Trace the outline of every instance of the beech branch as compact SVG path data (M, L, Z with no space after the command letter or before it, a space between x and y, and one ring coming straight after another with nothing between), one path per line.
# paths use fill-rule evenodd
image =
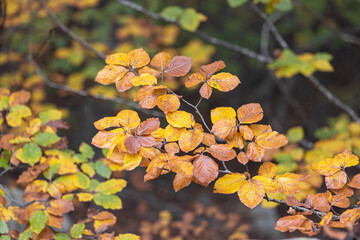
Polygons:
M260 54L227 41L218 39L210 36L200 30L196 30L193 34L214 45L224 47L235 52L251 58L255 59L260 62L266 63L270 63L274 61L273 58ZM344 111L348 114L358 123L360 123L360 118L354 110L334 95L323 85L320 82L315 76L312 75L308 78L311 83L313 83L318 90L329 100L329 102L335 105ZM115 0L119 3L130 8L139 12L155 20L159 20L170 23L175 24L180 26L179 22L175 20L167 18L159 14L149 11L145 8L133 2L126 0ZM276 39L279 43L282 48L289 48L288 45L272 22L268 20L267 15L255 6L254 10L265 22Z

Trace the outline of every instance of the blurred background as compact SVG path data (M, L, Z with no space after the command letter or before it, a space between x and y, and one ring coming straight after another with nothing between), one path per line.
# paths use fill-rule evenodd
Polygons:
M119 94L114 85L104 86L94 82L97 72L106 65L103 60L73 39L49 14L54 16L77 36L99 52L106 54L125 52L142 47L152 56L164 50L172 55L184 55L193 58L193 73L202 65L217 60L223 60L226 65L225 71L237 75L242 84L229 93L214 91L210 99L201 103L199 108L210 125L210 109L221 106L228 106L236 109L246 103L259 102L264 110L264 123L270 124L275 130L285 134L291 128L300 126L304 133L302 139L312 147L312 143L321 139L331 139L345 133L353 120L340 109L326 99L306 77L298 74L288 78L276 78L273 70L269 70L267 64L227 48L215 45L199 37L196 29L213 37L273 58L279 57L281 47L270 33L263 20L248 4L233 8L225 1L183 0L138 0L133 2L152 12L167 16L166 7L175 6L196 12L195 30L151 18L115 0L1 0L0 86L14 90L26 89L32 93L31 107L35 113L51 107L61 108L72 128L66 132L70 148L76 149L82 141L90 143L97 131L91 123L103 117L116 115L121 109L132 109L125 104L117 103L110 98L134 99L135 89ZM130 186L121 193L125 208L116 212L119 232L131 232L139 234L145 239L244 239L248 238L275 239L288 236L274 230L275 222L286 208L257 208L251 212L240 203L236 195L227 196L211 194L211 186L207 189L195 184L176 193L172 188L173 175L167 175L149 183L143 183L144 170L136 170L129 173L117 173L129 180ZM295 54L325 52L332 55L333 72L316 72L315 76L336 96L359 113L360 77L359 59L360 55L360 0L309 0L289 1L291 6L284 9L271 9L268 4L256 5L264 10ZM333 154L336 150L306 153L288 153L299 147L294 145L290 149L278 154L276 160L283 164L284 170L301 172L300 163L322 156ZM185 78L180 81L172 81L171 88L195 105L199 99L198 88L187 89L183 85ZM29 51L42 74L55 85L44 80L29 62ZM339 147L339 138L326 147L332 146ZM74 91L69 91L53 86L66 86ZM262 1L272 3L276 7L279 1ZM109 101L93 96L105 96ZM242 168L237 165L229 166L233 169ZM143 114L142 120L150 116ZM75 213L74 218L81 217Z

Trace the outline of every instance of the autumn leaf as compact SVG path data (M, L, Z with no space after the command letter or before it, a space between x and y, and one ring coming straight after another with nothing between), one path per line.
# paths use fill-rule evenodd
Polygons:
M260 146L255 142L250 142L247 148L246 155L249 159L255 162L261 162L262 158L263 158L265 153L265 149Z
M179 77L183 76L187 74L191 68L192 64L192 59L188 57L184 56L175 56L168 64L166 67L165 72L170 75L174 77Z
M138 68L140 68L146 65L150 62L150 58L148 54L146 53L144 49L140 48L141 49L136 49L131 51L128 53L129 59L129 64L133 69Z
M263 111L259 103L251 103L250 104L246 104L237 109L237 113L238 119L241 124L245 124L254 123L260 121L263 117Z
M174 112L179 109L180 105L180 101L178 97L176 95L172 94L165 94L160 96L159 96L156 101L157 106L166 114L170 112Z
M216 179L218 175L218 166L214 160L209 157L204 155L200 155L199 157L195 159L193 164L194 168L194 176L201 182L207 185Z
M187 186L192 182L193 176L189 175L185 175L177 173L173 181L173 186L175 191L177 192L183 188Z
M259 181L255 179L250 179L243 182L238 191L238 195L241 202L248 207L252 209L258 205L262 200L265 194L265 189L262 183L262 182Z
M157 84L157 80L155 76L148 74L150 73L144 73L131 79L131 81L132 85L136 87L138 86L155 85Z
M237 130L236 123L227 119L219 119L212 127L211 132L216 136L222 139L229 139L233 138L236 133Z
M127 130L133 129L137 127L140 123L140 119L137 113L138 112L136 112L132 110L122 110L124 111L120 111L116 116L119 120L119 122L124 129Z
M255 142L260 146L266 149L270 149L279 148L287 144L288 142L287 138L283 135L275 131L270 132L257 135L255 139Z
M299 228L307 219L306 217L300 214L295 215L289 216L288 216L280 218L277 222L275 228L275 230L279 231L284 232L288 231L293 232Z
M357 176L356 174L348 184L349 187L353 188L360 189L360 174L357 174Z
M187 112L183 111L177 111L166 114L167 123L168 122L171 126L178 128L191 128L195 123L193 115Z
M213 145L207 150L212 156L221 161L228 161L234 159L236 156L236 152L229 145L225 144L216 144L218 145Z
M195 129L188 130L183 133L182 134L179 139L179 145L181 150L186 153L194 149L202 142L203 138L203 131L195 128Z
M212 87L219 90L223 92L227 92L232 90L240 84L240 81L236 76L229 73L219 73L215 75L214 75L208 80L208 84Z
M168 53L164 52L159 52L161 53L156 54L150 62L150 65L158 69L163 72L170 61L170 55Z
M214 125L217 121L218 121L222 119L227 119L232 122L235 122L236 120L236 113L234 109L230 107L217 107L219 108L212 109L211 112L211 120Z
M215 182L214 189L214 193L231 194L236 192L240 189L241 185L245 182L246 178L247 177L243 174L239 173L229 173L221 177Z

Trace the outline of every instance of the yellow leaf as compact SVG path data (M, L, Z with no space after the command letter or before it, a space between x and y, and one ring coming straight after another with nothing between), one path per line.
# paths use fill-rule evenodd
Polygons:
M280 191L285 194L294 194L298 192L299 191L299 187L297 183L300 181L303 181L307 179L309 177L293 173L283 173L285 174L277 175L275 178L275 180L278 184L280 188Z
M287 138L283 135L275 131L270 132L257 135L255 140L258 145L266 149L270 149L279 148L287 144L288 142Z
M270 178L275 178L277 171L276 165L274 163L268 162L264 162L260 167L258 173L261 177L262 176Z
M157 106L166 114L170 112L173 112L179 109L180 105L180 101L178 97L173 94L165 94L158 97L156 103L157 101Z
M141 49L136 49L129 52L128 54L130 62L131 67L135 69L136 68L140 68L146 65L150 62L150 58L148 54L143 50L145 49L139 48Z
M202 131L198 129L193 129L185 132L181 135L179 139L179 143L180 149L184 152L188 152L194 149L202 142L203 138L203 131Z
M230 107L219 107L212 110L211 111L211 120L214 125L217 121L218 121L222 119L227 119L233 122L237 121L236 120L236 113L234 109Z
M115 54L114 54L106 56L106 58L105 62L110 65L116 65L129 66L130 60L128 54L124 53L117 53Z
M177 128L170 125L168 125L165 129L165 138L167 142L171 142L178 141L180 137L186 130L186 128Z
M132 110L123 110L118 113L116 117L118 118L120 123L124 128L126 130L128 130L136 128L140 123L140 119L137 113L138 112L136 112Z
M229 173L218 179L215 183L214 189L214 193L231 194L237 192L241 186L245 181L246 180L246 176L244 174L238 173Z
M262 200L265 194L265 189L262 183L259 181L255 179L250 179L245 181L244 181L239 190L238 191L238 195L241 202L248 207L252 209L258 205Z
M208 80L208 84L210 84L210 86L219 90L223 92L227 92L233 90L236 86L240 84L240 81L236 76L229 73L219 73L215 75L214 75Z
M108 85L119 80L125 76L128 72L129 71L125 68L120 66L109 65L106 65L103 69L99 71L95 79L95 81L100 83L104 85Z
M169 124L173 126L174 127L181 128L186 127L184 128L189 128L195 125L195 123L193 115L187 112L183 111L177 111L170 113L166 114L166 118Z
M131 82L133 86L149 85L153 85L157 84L157 78L154 76L148 73L144 73L139 76L137 76L131 79Z
M93 195L90 193L78 193L76 194L79 200L79 201L84 202L88 202L92 200L93 199Z
M135 169L140 164L142 157L138 154L132 154L126 153L124 159L124 165L125 169L129 171Z

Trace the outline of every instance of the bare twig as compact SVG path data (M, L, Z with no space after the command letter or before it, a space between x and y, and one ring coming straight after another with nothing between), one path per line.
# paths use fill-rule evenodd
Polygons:
M48 15L51 19L62 31L68 35L82 46L92 52L99 57L105 60L106 59L106 55L104 53L100 52L94 48L88 43L80 38L66 26L59 20L51 9L47 6L43 0L37 0L43 8L44 8Z
M263 55L257 53L248 49L229 42L227 41L218 39L210 36L203 32L199 30L197 30L193 32L192 33L206 41L214 45L224 47L238 53L249 57L257 60L260 62L269 63L273 60L272 59ZM175 24L180 26L179 22L173 19L167 18L159 14L149 11L145 8L131 1L125 0L116 0L117 2L121 4L137 11L155 20L160 20L169 23Z

